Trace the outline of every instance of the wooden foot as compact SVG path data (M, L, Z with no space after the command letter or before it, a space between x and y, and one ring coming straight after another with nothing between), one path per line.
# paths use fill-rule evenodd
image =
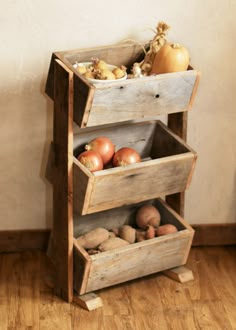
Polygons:
M181 283L187 282L192 280L194 279L193 272L189 269L183 266L180 266L175 268L163 271L164 274L169 277Z
M94 293L89 293L84 295L78 296L79 295L74 295L73 302L74 302L83 308L88 310L89 311L94 310L103 306L103 304L101 298Z

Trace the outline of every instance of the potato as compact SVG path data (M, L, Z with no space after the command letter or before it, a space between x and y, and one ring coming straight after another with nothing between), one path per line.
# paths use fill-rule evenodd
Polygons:
M137 229L136 232L136 242L140 242L145 240L146 238L146 231L139 229Z
M135 242L136 230L132 227L129 225L123 225L123 226L119 228L119 237L127 241L131 244Z
M106 70L101 70L99 74L97 76L98 79L105 80L115 80L116 78L114 74L108 69L104 69Z
M147 225L151 225L155 227L157 227L159 226L161 217L159 212L155 206L151 205L144 205L138 209L136 216L136 223L138 227L142 229L146 229Z
M90 249L86 251L88 252L87 253L90 255L92 255L100 253L101 252L95 249Z
M111 237L113 238L109 238L103 242L98 246L98 250L101 252L103 252L111 250L124 246L129 245L129 243L125 240L122 239L118 237Z
M108 239L109 235L109 231L107 229L103 228L96 228L81 236L76 239L78 244L84 248L85 249L94 249L100 244L104 241Z
M85 66L78 66L76 69L78 73L83 74L85 74L87 70Z
M110 233L114 233L115 236L119 236L119 228L113 228L109 230Z
M156 236L161 236L177 232L178 231L177 227L171 224L165 224L160 226L156 229L155 233L156 231Z
M155 229L152 225L148 225L148 226L145 233L145 238L147 239L151 239L155 237Z
M120 79L120 78L124 77L125 73L121 68L117 67L118 68L114 68L112 71L112 72L115 76L116 79Z

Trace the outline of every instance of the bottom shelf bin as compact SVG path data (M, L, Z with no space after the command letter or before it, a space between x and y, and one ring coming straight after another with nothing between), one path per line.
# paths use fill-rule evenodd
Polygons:
M74 241L74 288L80 295L124 282L168 269L183 265L186 263L194 234L194 230L172 209L160 198L133 205L126 206L90 215L75 217L74 230L74 236L77 237L97 227L101 227L109 229L127 224L134 225L136 211L141 206L148 203L155 205L161 214L161 224L169 223L174 225L178 228L178 232L127 245L123 247L93 255L89 255L86 250L79 246L75 238Z

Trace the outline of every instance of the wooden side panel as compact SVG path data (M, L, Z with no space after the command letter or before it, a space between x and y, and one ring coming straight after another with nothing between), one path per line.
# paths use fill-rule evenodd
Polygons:
M156 238L146 241L130 245L127 247L114 251L105 252L97 257L92 258L92 263L89 275L87 287L86 291L88 292L120 283L161 271L167 269L179 266L185 263L186 248L189 244L189 238L188 231L182 231L175 234L170 234L168 239Z
M87 283L91 265L91 259L85 250L78 245L75 239L74 240L73 266L74 272L73 276L74 282L74 289L80 294L84 294L86 291Z
M76 62L86 62L91 61L92 58L99 58L105 60L107 63L119 66L124 64L128 69L135 62L141 60L144 56L144 52L142 47L143 46L128 42L126 43L121 43L112 45L97 47L82 49L78 49L62 52L60 52L60 59L64 62L69 66L73 65Z
M81 214L86 214L87 209L89 204L91 192L91 190L93 186L94 178L92 174L84 168L82 168L82 166L74 157L73 170L73 198L74 212L78 212Z
M86 80L82 80L77 74L74 74L74 90L75 92L73 96L74 96L74 121L81 127L85 127L87 124L88 119L92 105L93 101L94 91L95 90L94 86L88 83L86 83Z
M92 105L89 117L88 116L87 126L99 125L104 123L117 122L141 118L149 118L168 113L175 113L181 111L187 111L192 95L193 88L196 80L197 72L192 70L174 74L168 74L149 77L145 77L141 79L131 79L118 84L111 84L103 88L96 88ZM74 112L77 112L76 107Z
M56 271L55 286L55 290L57 294L67 301L72 301L73 293L73 278L72 274L73 268L73 264L72 259L73 255L73 207L72 194L73 190L72 177L73 155L73 101L72 97L73 91L73 74L59 61L55 59L54 66L54 121L53 125L55 160L53 187L53 222L51 246L52 248L53 261Z
M113 169L106 171L106 175L102 175L96 176L88 208L87 213L97 212L106 209L121 206L127 204L135 203L157 197L174 193L185 190L188 179L193 163L193 157L192 153L187 153L181 155L143 162L143 165L135 164L128 169L124 169L122 172L118 169Z
M56 54L57 53L53 53L51 57L49 68L48 74L47 78L45 91L48 96L53 100L54 100L54 71L55 73L54 66L55 60L58 58Z

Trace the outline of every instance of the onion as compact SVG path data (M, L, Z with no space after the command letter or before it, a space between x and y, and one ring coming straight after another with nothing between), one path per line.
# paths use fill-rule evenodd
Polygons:
M141 158L140 156L134 149L126 147L124 147L115 152L115 153L113 157L113 166L117 167L118 166L125 166L131 164L138 163L136 162L141 162Z
M98 152L101 155L103 162L104 165L108 164L111 160L113 156L115 151L115 147L111 140L109 138L102 136L100 137L98 137L89 142L85 147L86 151L91 150Z
M78 157L78 159L86 168L92 172L98 171L103 169L103 162L101 157L100 154L95 151L91 150L87 151L85 151L81 153Z

